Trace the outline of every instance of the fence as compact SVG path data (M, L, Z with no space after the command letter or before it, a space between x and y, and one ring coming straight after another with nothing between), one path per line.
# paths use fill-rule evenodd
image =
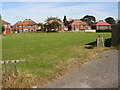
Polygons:
M120 24L115 24L117 25L113 25L112 28L112 46L115 46L120 45L120 34L119 36L120 32L120 29L119 31L120 27Z
M15 63L21 63L26 61L24 60L8 60L4 61L0 61L1 64L3 64L3 68L2 66L3 72L3 76L8 77L12 75L16 75L17 77L18 73L17 64Z

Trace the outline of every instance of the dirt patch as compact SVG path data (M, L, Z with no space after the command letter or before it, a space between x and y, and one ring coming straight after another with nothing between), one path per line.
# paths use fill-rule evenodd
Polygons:
M0 38L5 38L7 36L2 36L1 34Z

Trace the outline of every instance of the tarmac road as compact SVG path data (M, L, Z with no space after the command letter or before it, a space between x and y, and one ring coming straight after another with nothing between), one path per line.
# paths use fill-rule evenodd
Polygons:
M117 88L118 86L118 50L111 50L107 51L100 53L93 59L91 61L86 63L82 65L78 68L74 70L68 74L63 76L60 80L56 80L48 83L48 84L43 87L44 88Z

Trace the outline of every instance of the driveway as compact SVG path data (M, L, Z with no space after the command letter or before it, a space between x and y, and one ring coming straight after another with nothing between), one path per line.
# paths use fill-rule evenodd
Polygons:
M82 65L78 68L74 70L68 74L63 76L61 79L50 82L42 88L117 88L118 86L118 50L108 50L110 51L105 51L101 53L100 53L93 59L89 62L86 63Z

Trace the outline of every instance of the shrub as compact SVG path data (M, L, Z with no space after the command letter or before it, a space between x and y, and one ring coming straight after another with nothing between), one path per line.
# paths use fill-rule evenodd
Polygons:
M112 29L99 29L97 30L95 31L97 32L112 32Z

